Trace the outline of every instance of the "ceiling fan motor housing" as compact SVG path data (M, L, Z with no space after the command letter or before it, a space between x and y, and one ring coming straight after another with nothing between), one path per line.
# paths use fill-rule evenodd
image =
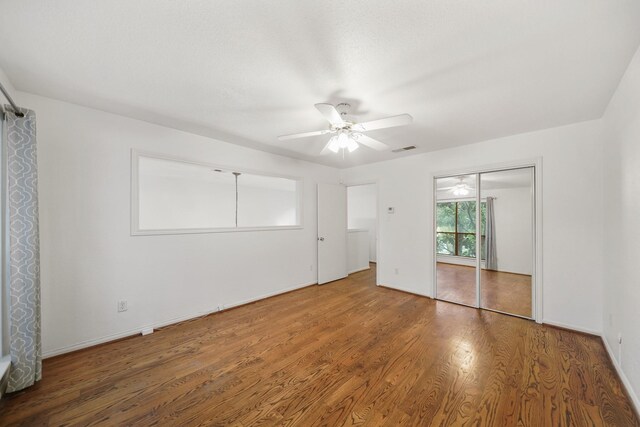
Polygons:
M341 114L339 115L343 116L347 115L350 109L350 104L346 103L340 103L336 106L336 110Z

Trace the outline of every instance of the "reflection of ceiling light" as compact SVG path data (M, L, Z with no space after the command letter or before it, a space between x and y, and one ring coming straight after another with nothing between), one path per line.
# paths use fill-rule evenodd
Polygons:
M460 182L453 187L452 193L456 196L465 196L469 194L471 189L467 184L463 182L465 178L462 177L458 178Z
M340 132L337 136L333 136L330 140L328 147L328 149L335 153L336 153L341 149L346 149L350 152L355 151L359 146L358 144L352 137L349 132Z
M334 137L331 137L328 147L332 152L336 153L339 151L340 147L338 141L338 137L336 136L332 136Z
M459 184L455 186L453 190L453 194L457 196L465 196L469 194L469 190L466 185L467 184Z

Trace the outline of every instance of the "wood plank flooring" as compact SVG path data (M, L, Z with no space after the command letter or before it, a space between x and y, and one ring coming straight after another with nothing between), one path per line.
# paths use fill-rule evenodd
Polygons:
M531 276L497 271L481 270L481 306L495 310L527 317L532 317L532 307ZM474 267L437 262L437 272L438 298L474 306L476 302L476 271Z
M140 336L45 360L43 380L29 390L15 393L0 401L0 425L215 425L256 426L263 425L312 426L317 425L522 426L640 426L599 338L538 325L530 321L430 299L374 286L374 268L324 286L313 286L242 307L164 328L149 336Z

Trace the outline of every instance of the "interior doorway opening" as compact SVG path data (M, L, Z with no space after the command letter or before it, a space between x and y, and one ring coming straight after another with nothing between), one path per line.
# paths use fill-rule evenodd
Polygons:
M371 264L377 263L379 255L378 240L378 203L377 186L374 182L370 184L355 185L347 187L348 254L347 257L349 274L364 270L369 269Z

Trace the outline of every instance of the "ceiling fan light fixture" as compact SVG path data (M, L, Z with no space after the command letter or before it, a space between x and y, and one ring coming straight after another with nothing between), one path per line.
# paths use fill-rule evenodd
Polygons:
M350 138L348 139L347 148L349 152L351 152L355 151L359 146L357 142L352 138Z
M334 153L338 153L338 152L340 149L340 145L338 141L338 137L337 136L333 136L330 140L329 142L328 149Z
M360 122L348 115L350 107L349 103L341 103L336 106L326 103L319 103L314 105L329 123L329 129L277 136L279 140L283 141L300 138L305 138L328 134L335 134L328 142L318 155L323 155L329 152L338 153L341 149L344 155L345 151L352 152L362 146L378 151L388 151L389 146L375 139L361 133L374 130L406 125L410 124L414 119L408 114L402 114L364 122Z
M458 196L467 196L470 192L471 188L464 181L464 177L459 177L458 180L459 180L458 184L455 185L452 190L453 195Z
M457 184L453 190L453 194L456 196L465 196L469 194L469 190L466 185L467 184Z
M338 140L339 148L344 149L348 148L348 146L350 139L347 133L345 132L341 132L338 136Z

